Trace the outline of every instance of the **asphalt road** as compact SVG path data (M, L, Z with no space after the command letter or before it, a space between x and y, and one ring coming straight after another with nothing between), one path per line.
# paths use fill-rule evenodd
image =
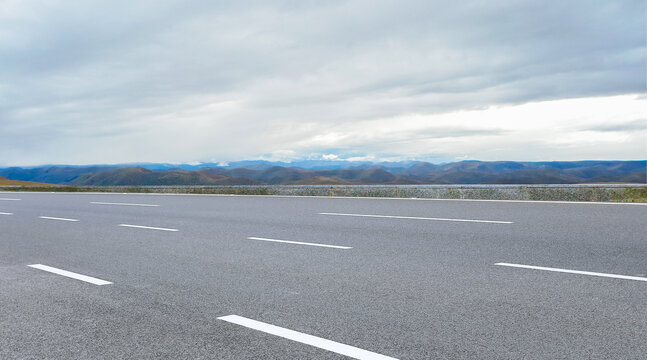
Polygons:
M647 355L647 206L626 204L581 204L514 202L272 197L31 193L0 193L0 359L392 359L644 359ZM74 273L61 273L42 270L52 268ZM513 267L502 263L540 268Z

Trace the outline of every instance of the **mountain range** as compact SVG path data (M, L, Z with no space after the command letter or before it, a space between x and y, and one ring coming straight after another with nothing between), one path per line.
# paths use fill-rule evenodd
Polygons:
M113 186L126 185L135 186L158 185L313 185L378 184L566 184L611 182L628 183L647 183L647 161L562 161L558 162L468 161L440 164L413 161L379 163L317 160L291 163L260 161L247 161L223 165L215 164L185 165L159 164L70 166L47 166L28 168L15 167L0 169L0 175L15 180L83 186Z

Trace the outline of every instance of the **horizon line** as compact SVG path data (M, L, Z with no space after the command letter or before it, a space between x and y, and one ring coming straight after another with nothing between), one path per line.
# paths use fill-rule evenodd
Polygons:
M343 163L374 164L393 163L427 163L435 165L439 165L464 162L482 162L486 163L505 162L528 163L545 163L568 162L636 162L647 161L647 159L618 159L606 160L594 159L572 160L488 160L466 159L460 160L435 162L424 160L412 160L414 159L391 161L387 160L383 161L363 160L333 159L308 159L286 160L247 159L243 160L203 162L198 163L192 162L183 162L179 163L169 162L140 162L118 163L67 164L62 163L54 164L24 165L0 165L0 169L15 168L67 167L90 167L94 166L101 167L133 167L149 165L183 166L200 167L207 164L211 167L230 167L232 163L254 162L271 164L276 163L291 164L304 162Z

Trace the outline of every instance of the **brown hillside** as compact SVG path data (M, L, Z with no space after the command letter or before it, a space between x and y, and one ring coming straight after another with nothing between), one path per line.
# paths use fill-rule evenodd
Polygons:
M291 185L345 185L352 184L351 182L341 179L337 177L333 177L315 176L315 177L304 179L297 181L289 183Z
M34 182L26 181L14 180L6 178L7 177L0 176L0 186L60 186L60 185L45 183Z

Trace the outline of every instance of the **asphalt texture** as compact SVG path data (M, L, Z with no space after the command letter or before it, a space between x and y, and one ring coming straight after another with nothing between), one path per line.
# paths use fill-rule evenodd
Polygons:
M220 320L222 316L237 315L398 359L643 359L647 357L647 282L496 266L500 262L647 277L647 206L620 204L578 204L478 201L452 201L292 197L19 193L0 193L0 203L0 221L0 359L349 359L343 355ZM504 221L512 224L320 215L321 212ZM113 282L100 286L32 268L31 264L41 264ZM353 247L343 249L249 240L248 236ZM90 202L119 202L160 205L155 207L101 205ZM121 223L179 230L171 231L121 227ZM38 216L78 219L77 223L42 218Z

